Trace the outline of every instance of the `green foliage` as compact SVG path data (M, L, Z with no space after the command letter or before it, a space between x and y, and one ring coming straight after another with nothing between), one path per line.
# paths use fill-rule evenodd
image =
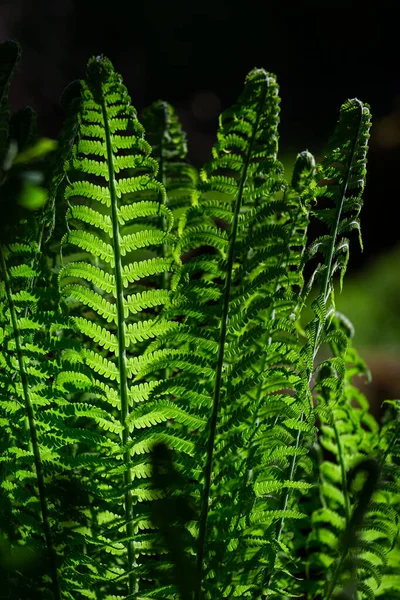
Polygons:
M84 79L69 86L62 98L67 117L56 147L38 138L31 108L9 119L6 94L20 49L13 41L0 47L2 176L0 206L17 206L2 225L0 301L0 515L0 568L7 598L207 600L213 598L399 598L398 512L400 503L398 402L387 401L384 422L377 423L352 379L368 371L352 345L349 321L336 310L334 284L338 278L342 286L349 255L348 233L359 227L370 120L369 108L357 100L348 100L341 108L338 124L319 166L308 151L298 154L289 183L278 159L279 94L276 78L262 69L253 69L236 104L222 113L211 160L199 172L188 162L186 136L172 107L160 100L144 111L140 121L121 78L104 56L90 58ZM35 200L34 190L10 184L25 177L32 163L46 176L45 206ZM314 240L308 223L318 219L323 234ZM309 320L305 308L309 293L314 299Z

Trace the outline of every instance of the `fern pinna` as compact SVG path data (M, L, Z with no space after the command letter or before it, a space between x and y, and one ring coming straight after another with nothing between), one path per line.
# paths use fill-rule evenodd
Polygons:
M186 136L172 107L162 100L145 110L140 123L125 86L108 59L100 56L90 59L84 80L70 85L62 98L68 114L57 149L48 162L52 171L47 206L32 213L21 204L18 167L23 161L22 144L34 144L32 110L9 123L6 92L20 52L16 42L2 46L1 95L1 208L14 198L16 209L1 231L0 342L0 414L1 474L0 565L9 598L206 600L210 598L349 598L399 598L398 489L398 405L391 401L381 427L369 412L367 402L352 380L367 371L352 344L352 325L335 307L335 274L342 285L349 254L348 232L359 227L370 117L368 107L353 99L343 104L335 132L319 166L308 151L298 154L291 181L287 183L278 157L279 98L276 77L259 68L250 72L238 101L222 114L211 160L198 172L187 160ZM305 309L312 298L313 317L304 324ZM320 237L313 239L314 220L319 221Z

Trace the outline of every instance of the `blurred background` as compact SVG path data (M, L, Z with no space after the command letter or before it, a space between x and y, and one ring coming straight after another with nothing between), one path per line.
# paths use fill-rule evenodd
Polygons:
M400 397L400 314L398 300L400 296L400 241L397 209L400 199L397 175L400 168L400 97L398 23L394 17L395 2L383 0L366 9L365 3L348 1L325 2L261 1L188 0L111 2L86 0L0 0L0 40L17 39L22 46L23 57L12 84L10 98L13 112L29 103L37 110L42 136L57 137L63 118L58 99L68 83L83 76L87 59L94 54L105 53L123 76L138 112L156 99L163 98L174 105L188 134L190 160L198 166L207 160L216 134L218 114L234 102L241 90L245 75L254 66L263 67L277 75L282 91L280 157L288 171L298 151L308 149L318 157L335 125L341 103L348 98L357 97L370 104L373 120L362 227L365 251L361 253L354 242L344 291L337 299L338 308L352 320L356 328L355 343L372 370L373 383L365 390L377 412L382 399Z

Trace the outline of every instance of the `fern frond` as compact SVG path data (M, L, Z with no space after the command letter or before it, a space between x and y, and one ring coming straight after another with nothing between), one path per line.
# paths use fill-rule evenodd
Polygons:
M329 238L318 246L318 250L325 258L322 283L322 293L326 301L332 292L332 275L338 268L341 272L341 286L348 260L348 246L342 234L354 228L359 229L359 215L362 204L361 196L365 185L366 163L366 157L370 123L370 114L368 106L362 104L359 100L353 99L343 104L337 126L328 146L326 155L318 169L317 179L318 185L317 189L318 207L311 213L329 228ZM315 252L311 247L307 254ZM344 252L344 259L341 258L341 252Z
M16 272L12 274L8 268L2 247L0 245L0 264L4 285L9 317L11 322L8 335L14 338L16 361L15 368L19 376L21 389L14 384L16 394L20 396L25 407L28 422L29 434L32 448L35 473L28 471L23 471L28 477L33 478L37 481L41 515L44 530L52 580L54 597L61 598L60 588L50 523L48 502L46 492L41 453L39 445L32 393L38 386L34 386L35 377L29 377L29 367L26 363L21 336L14 296L11 283L11 278L18 279L20 273ZM2 376L2 395L7 392L7 384ZM22 471L18 470L14 473L17 479L21 479ZM6 336L3 342L8 341ZM30 385L34 387L31 392ZM43 376L39 370L39 376ZM2 399L4 404L4 396Z
M107 59L99 57L89 60L86 78L82 83L77 132L70 159L66 163L67 184L64 192L69 206L66 216L69 229L63 240L64 265L59 276L61 291L71 308L73 329L82 336L83 346L78 360L100 387L98 398L93 398L93 408L87 407L83 414L98 427L105 427L105 422L95 406L105 401L104 394L111 395L113 405L120 407L120 417L114 417L114 425L109 424L109 431L121 432L121 470L110 470L110 482L123 475L125 538L128 566L129 594L135 593L138 584L134 567L141 553L133 529L133 498L138 492L140 502L151 500L153 492L135 491L132 485L134 470L130 467L132 451L130 442L141 422L138 415L129 415L132 398L136 398L136 386L128 381L135 372L138 381L139 367L134 367L137 353L142 352L146 341L162 335L175 326L154 314L150 319L148 309L165 304L169 298L168 290L152 290L148 282L172 269L172 259L162 258L162 247L175 241L170 231L174 220L170 211L165 205L165 188L156 178L158 165L150 155L151 148L144 138L143 131L124 86ZM143 422L148 427L168 420L168 406L152 406ZM76 250L84 252L85 261L74 259ZM151 445L149 437L143 452L149 452ZM115 535L110 532L109 545ZM96 320L90 315L96 312ZM115 511L112 504L108 510Z
M142 121L146 131L147 139L153 149L153 156L157 161L159 166L158 179L165 187L167 194L167 205L173 211L176 222L183 210L191 205L198 177L195 168L187 162L187 142L185 134L173 107L166 102L160 100L154 103L143 112Z
M199 577L205 587L217 565L229 560L230 567L226 569L226 589L241 589L239 577L232 588L229 580L238 568L239 553L225 554L231 539L238 535L237 528L245 502L252 503L243 483L254 466L253 495L263 496L261 481L261 453L249 465L248 460L251 445L258 445L271 428L270 424L257 431L262 404L286 387L293 389L298 378L292 372L299 356L289 348L291 339L295 348L296 333L289 318L297 302L293 290L301 287L300 257L296 256L295 245L301 245L307 224L307 201L299 207L300 186L296 192L286 191L283 200L274 197L285 190L281 166L276 160L278 111L277 85L274 78L261 70L255 70L248 76L244 92L236 105L222 116L220 130L211 163L203 170L197 194L198 202L187 211L179 226L180 237L175 252L177 258L190 253L172 283L175 293L165 315L184 315L184 322L171 334L166 334L164 342L172 348L178 346L176 357L180 358L183 349L192 349L208 361L202 365L200 388L204 397L215 396L208 428L208 446L202 496L202 509L199 521L198 560ZM170 368L175 375L170 389L178 389L190 407L191 401L186 385L179 384L196 366L176 360L170 350ZM298 417L290 421L287 406L286 425L275 431L277 440L286 432L291 443L299 427ZM210 245L215 253L213 257L190 257L191 250ZM266 526L278 520L281 513L271 505L271 514L265 517ZM247 549L254 526L240 533L241 542ZM278 363L289 364L288 372L280 378L272 367ZM234 508L228 518L221 509L230 495ZM281 489L287 484L283 481L277 482L272 469L270 485ZM228 448L245 448L226 461ZM308 179L313 170L312 157L307 156ZM309 489L296 481L288 482L288 486ZM225 532L225 536L215 538L215 528ZM216 223L222 217L229 232ZM266 544L264 551L271 557L271 544ZM245 423L252 424L249 435ZM288 277L287 269L289 263L292 270ZM207 526L209 517L214 525ZM279 344L279 338L288 342Z

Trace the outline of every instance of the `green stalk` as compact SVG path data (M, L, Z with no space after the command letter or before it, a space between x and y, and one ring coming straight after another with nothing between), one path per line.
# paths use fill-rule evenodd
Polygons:
M164 157L164 132L167 126L166 108L164 103L165 127L162 131L160 139L160 149L159 170L157 179L163 185L166 191L167 185L167 179L165 162ZM161 285L162 289L168 289L168 274L166 270L164 270L161 277ZM161 254L162 258L166 258L168 251L168 246L163 243L161 249ZM165 216L163 215L161 218L161 227L163 232L166 232L167 225ZM167 366L163 370L163 376L165 380L169 378L170 371ZM168 203L168 199L166 203Z
M38 238L37 247L38 249L38 253L40 253L42 245L43 240L44 228L44 222L42 222L40 228ZM32 292L33 290L35 285L36 279L36 277L32 277L30 281L30 288ZM27 306L25 310L25 316L27 319L29 312L29 307ZM31 264L32 268L34 268L36 261L34 257Z
M56 563L56 557L52 541L47 502L45 491L44 477L34 414L33 407L29 391L29 387L24 358L21 346L21 342L15 305L13 300L10 279L2 247L0 244L0 265L3 272L5 287L10 313L16 347L17 358L21 379L26 410L28 418L29 428L34 458L43 526L48 554L53 591L55 600L61 600L61 592Z
M348 549L342 553L342 554L340 559L336 566L334 574L331 581L328 589L327 594L326 600L330 600L331 597L334 590L336 586L336 583L342 567L347 555Z
M343 492L345 501L345 513L346 527L350 526L349 525L350 517L350 506L348 494L348 490L347 477L344 462L342 447L339 434L337 428L335 420L333 418L333 427L335 435L336 442L338 449L339 462L341 471L341 475Z
M196 599L201 600L201 587L204 564L205 547L207 531L207 525L209 510L211 481L215 440L221 393L224 356L227 331L229 304L233 270L234 253L237 233L239 215L248 168L260 120L266 100L269 86L267 85L260 101L258 113L246 156L235 204L233 221L227 261L227 276L224 289L219 346L218 353L212 413L210 421L210 432L207 447L207 456L204 474L205 482L202 497L197 559L198 581L198 589L196 593Z
M159 171L157 179L166 188L167 181L165 165L164 158L164 131L163 129L160 139L160 150ZM165 289L167 288L167 272L163 270L162 277L162 288ZM162 256L164 259L167 255L167 245L163 243L162 248ZM166 220L164 216L162 216L162 229L165 233L166 227ZM166 126L166 118L165 120L165 128Z
M107 160L109 176L109 186L111 205L111 212L113 236L113 245L115 260L114 272L116 285L117 330L118 346L119 387L121 404L122 443L123 447L127 448L129 440L129 428L127 422L129 412L126 344L126 324L125 319L121 253L120 246L120 236L118 216L117 197L115 186L115 174L110 131L104 97L101 93L101 104L104 123L107 152ZM133 542L134 531L132 521L133 517L132 480L131 468L127 468L124 473L124 486L126 490L124 496L124 508L125 512L128 560L129 584L129 594L138 593L138 584L132 571L135 564L135 556ZM126 448L123 456L125 465L130 464L130 451Z

